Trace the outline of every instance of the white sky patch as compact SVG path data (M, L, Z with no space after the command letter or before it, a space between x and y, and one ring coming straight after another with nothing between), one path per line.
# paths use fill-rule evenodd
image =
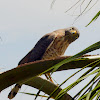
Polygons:
M21 38L23 38L23 36L27 37L28 35L31 36L33 34L41 34L41 36L42 36L48 32L49 29L51 33L52 31L61 28L63 28L71 26L73 22L74 21L73 16L69 15L69 11L68 13L64 13L66 9L67 9L77 1L72 0L70 1L60 0L56 0L56 2L54 4L52 9L50 9L51 3L51 1L43 0L29 0L27 3L27 0L19 0L15 1L11 0L7 1L8 0L2 0L4 1L0 1L0 32L4 34L8 42L12 42L16 41ZM96 13L99 10L95 8L97 8L100 6L98 5L100 2L98 2L98 4L93 8L92 12L87 12L90 14L85 15L87 18L82 17L78 19L77 24L77 26L80 21L82 26L82 22L85 26L90 20L88 19L90 19L95 15L94 12ZM89 1L89 0L84 2L85 6ZM74 12L73 8L71 12ZM83 19L87 21L80 20ZM74 18L76 17L75 15ZM45 7L44 5L45 3ZM87 17L88 16L90 17Z

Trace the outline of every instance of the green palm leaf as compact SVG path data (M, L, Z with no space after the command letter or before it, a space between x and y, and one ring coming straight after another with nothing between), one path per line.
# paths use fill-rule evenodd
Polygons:
M94 21L100 16L100 10L93 18L86 26L86 27L92 23Z

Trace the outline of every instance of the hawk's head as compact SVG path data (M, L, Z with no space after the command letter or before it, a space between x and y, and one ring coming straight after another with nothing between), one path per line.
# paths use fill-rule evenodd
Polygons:
M80 34L77 28L73 27L72 27L65 29L65 36L67 40L68 38L69 43L73 42L74 41L78 38Z
M61 40L62 39L63 41L63 38L65 42L66 40L69 44L76 40L79 36L80 34L77 28L73 27L68 27L70 28L62 29L54 31L54 35L56 32L56 38L60 39Z

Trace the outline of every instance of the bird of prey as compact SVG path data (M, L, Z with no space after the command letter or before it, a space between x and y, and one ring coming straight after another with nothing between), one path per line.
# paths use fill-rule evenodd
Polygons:
M32 62L38 60L43 60L52 59L62 56L69 45L70 44L78 38L80 34L77 28L73 27L68 27L70 28L61 29L54 31L45 35L39 40L31 51L20 61L18 65L20 65L26 63ZM11 91L8 96L9 99L12 99L14 96L15 98L15 96L20 88L21 88L22 84L16 84L14 88ZM49 79L52 83L52 78L50 77L50 73L46 74L47 79Z

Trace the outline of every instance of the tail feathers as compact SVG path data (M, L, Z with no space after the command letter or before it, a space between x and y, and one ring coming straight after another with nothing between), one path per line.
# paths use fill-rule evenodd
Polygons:
M8 96L9 100L10 99L14 98L21 87L21 85L17 84L15 86L11 91Z

